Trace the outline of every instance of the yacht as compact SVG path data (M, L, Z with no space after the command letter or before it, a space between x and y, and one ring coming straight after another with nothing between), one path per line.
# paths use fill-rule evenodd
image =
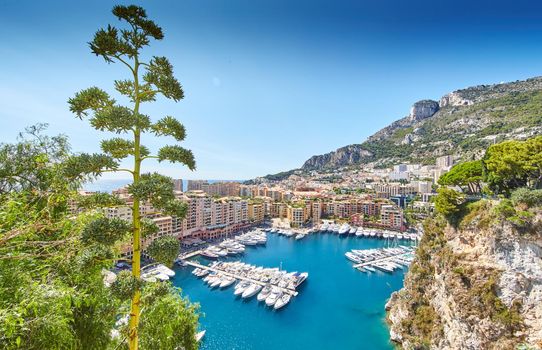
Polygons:
M273 306L276 302L282 295L282 293L279 288L274 287L269 295L266 299L265 301L267 306Z
M226 288L233 284L236 280L236 279L232 277L227 276L223 278L219 286L221 288Z
M205 330L198 332L195 336L197 342L200 342L205 335L206 334L206 330Z
M301 273L296 273L295 272L294 277L296 277L296 287L297 287L303 283L308 277L308 272L305 272Z
M240 281L236 286L234 293L234 295L242 295L245 290L250 286L250 282L244 281Z
M341 225L338 231L338 234L341 235L348 233L350 229L350 226L348 224L344 223L345 224Z
M371 236L369 237L375 237L377 233L375 230L371 230L373 231L370 231L369 235Z
M259 301L263 301L268 297L272 290L272 285L268 284L260 291L260 292L257 296L257 300Z
M321 225L319 229L320 231L324 232L328 230L329 226L329 224L327 223L325 223Z
M355 234L357 236L355 237L359 237L362 236L364 231L363 231L362 227L358 227Z
M291 298L291 295L287 293L285 293L275 302L274 307L274 309L277 310L283 307L288 304Z
M261 286L255 283L253 283L242 293L242 297L245 298L249 298L253 296L259 292L262 288Z
M215 254L206 250L204 250L199 254L208 259L213 259L213 260L218 258L218 255Z
M305 238L305 236L308 234L302 233L298 234L295 238L297 240L299 240Z
M356 228L352 226L349 231L348 233L351 234L355 234L357 232L357 228Z
M222 282L223 277L221 276L217 276L210 284L211 287L214 288L219 286Z
M346 252L348 253L345 253L346 258L355 263L359 263L363 262L360 257L350 252Z

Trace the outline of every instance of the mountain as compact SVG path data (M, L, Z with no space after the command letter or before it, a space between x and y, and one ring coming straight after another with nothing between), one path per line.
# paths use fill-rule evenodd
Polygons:
M451 154L459 158L468 158L479 155L492 143L506 139L521 139L542 133L542 76L521 81L490 85L481 85L455 91L444 96L438 101L424 100L414 103L406 117L398 120L369 137L365 142L346 146L325 154L313 156L304 163L301 169L306 171L329 169L361 164L372 164L378 168L401 162L434 163L436 157Z

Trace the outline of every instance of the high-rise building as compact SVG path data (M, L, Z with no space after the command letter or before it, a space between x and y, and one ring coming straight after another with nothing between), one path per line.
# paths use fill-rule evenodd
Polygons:
M452 155L445 155L447 156L438 157L436 160L436 166L439 168L443 169L447 169L453 166L454 162L454 159Z
M202 186L205 184L208 184L208 181L204 180L187 180L187 191L198 191L202 190Z
M173 179L174 186L174 190L177 191L183 191L183 180L181 179Z

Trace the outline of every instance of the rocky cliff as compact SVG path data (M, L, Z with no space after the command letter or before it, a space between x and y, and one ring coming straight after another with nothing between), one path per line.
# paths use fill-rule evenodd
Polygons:
M530 227L519 228L510 222L492 217L495 203L481 201L463 220L457 228L438 220L426 221L424 236L405 280L404 288L393 294L387 306L391 338L405 349L470 349L474 350L493 349L542 349L542 210L536 210Z
M414 103L408 116L398 120L369 137L365 142L344 147L329 153L312 157L303 164L302 170L326 169L361 164L373 164L377 166L385 166L399 162L415 162L430 163L438 156L452 154L458 157L467 158L478 154L496 140L524 138L542 133L542 76L522 81L490 85L482 85L454 91L442 97L439 101L424 100Z

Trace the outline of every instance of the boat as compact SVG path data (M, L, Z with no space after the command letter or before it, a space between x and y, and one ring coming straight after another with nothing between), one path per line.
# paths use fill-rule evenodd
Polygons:
M245 290L250 286L250 282L244 281L240 281L236 286L234 293L234 295L242 295Z
M304 238L306 238L304 237L308 234L302 233L298 234L295 238L296 240L300 240Z
M274 307L274 309L277 310L283 307L288 304L291 298L291 295L287 293L285 293L275 302Z
M227 276L223 278L219 286L221 288L226 288L233 284L236 280L236 279L232 277Z
M282 295L282 293L279 288L274 287L269 295L265 300L267 306L273 306L276 302Z
M205 335L206 334L206 330L205 330L198 332L195 336L196 342L200 342Z
M308 272L305 272L301 273L296 273L295 272L294 277L296 277L296 287L297 287L303 283L308 277Z
M361 258L354 254L350 252L346 252L348 253L345 253L346 258L355 263L360 263L362 262Z
M348 224L344 223L345 224L341 225L338 231L338 234L341 235L348 233L350 229L350 226Z
M253 296L259 292L262 288L263 287L255 283L253 283L242 293L242 297L245 298L249 298Z
M363 267L365 270L372 272L376 272L376 269L368 265L367 265Z
M206 250L204 250L199 254L208 259L212 259L213 260L218 258L218 255L217 255Z
M358 229L352 226L349 231L348 233L351 234L355 234L357 230Z
M362 236L364 232L362 228L360 227L358 227L355 234L357 236L355 237L359 237Z
M260 292L257 296L257 300L259 301L263 301L268 297L272 290L272 285L268 284L260 291Z

